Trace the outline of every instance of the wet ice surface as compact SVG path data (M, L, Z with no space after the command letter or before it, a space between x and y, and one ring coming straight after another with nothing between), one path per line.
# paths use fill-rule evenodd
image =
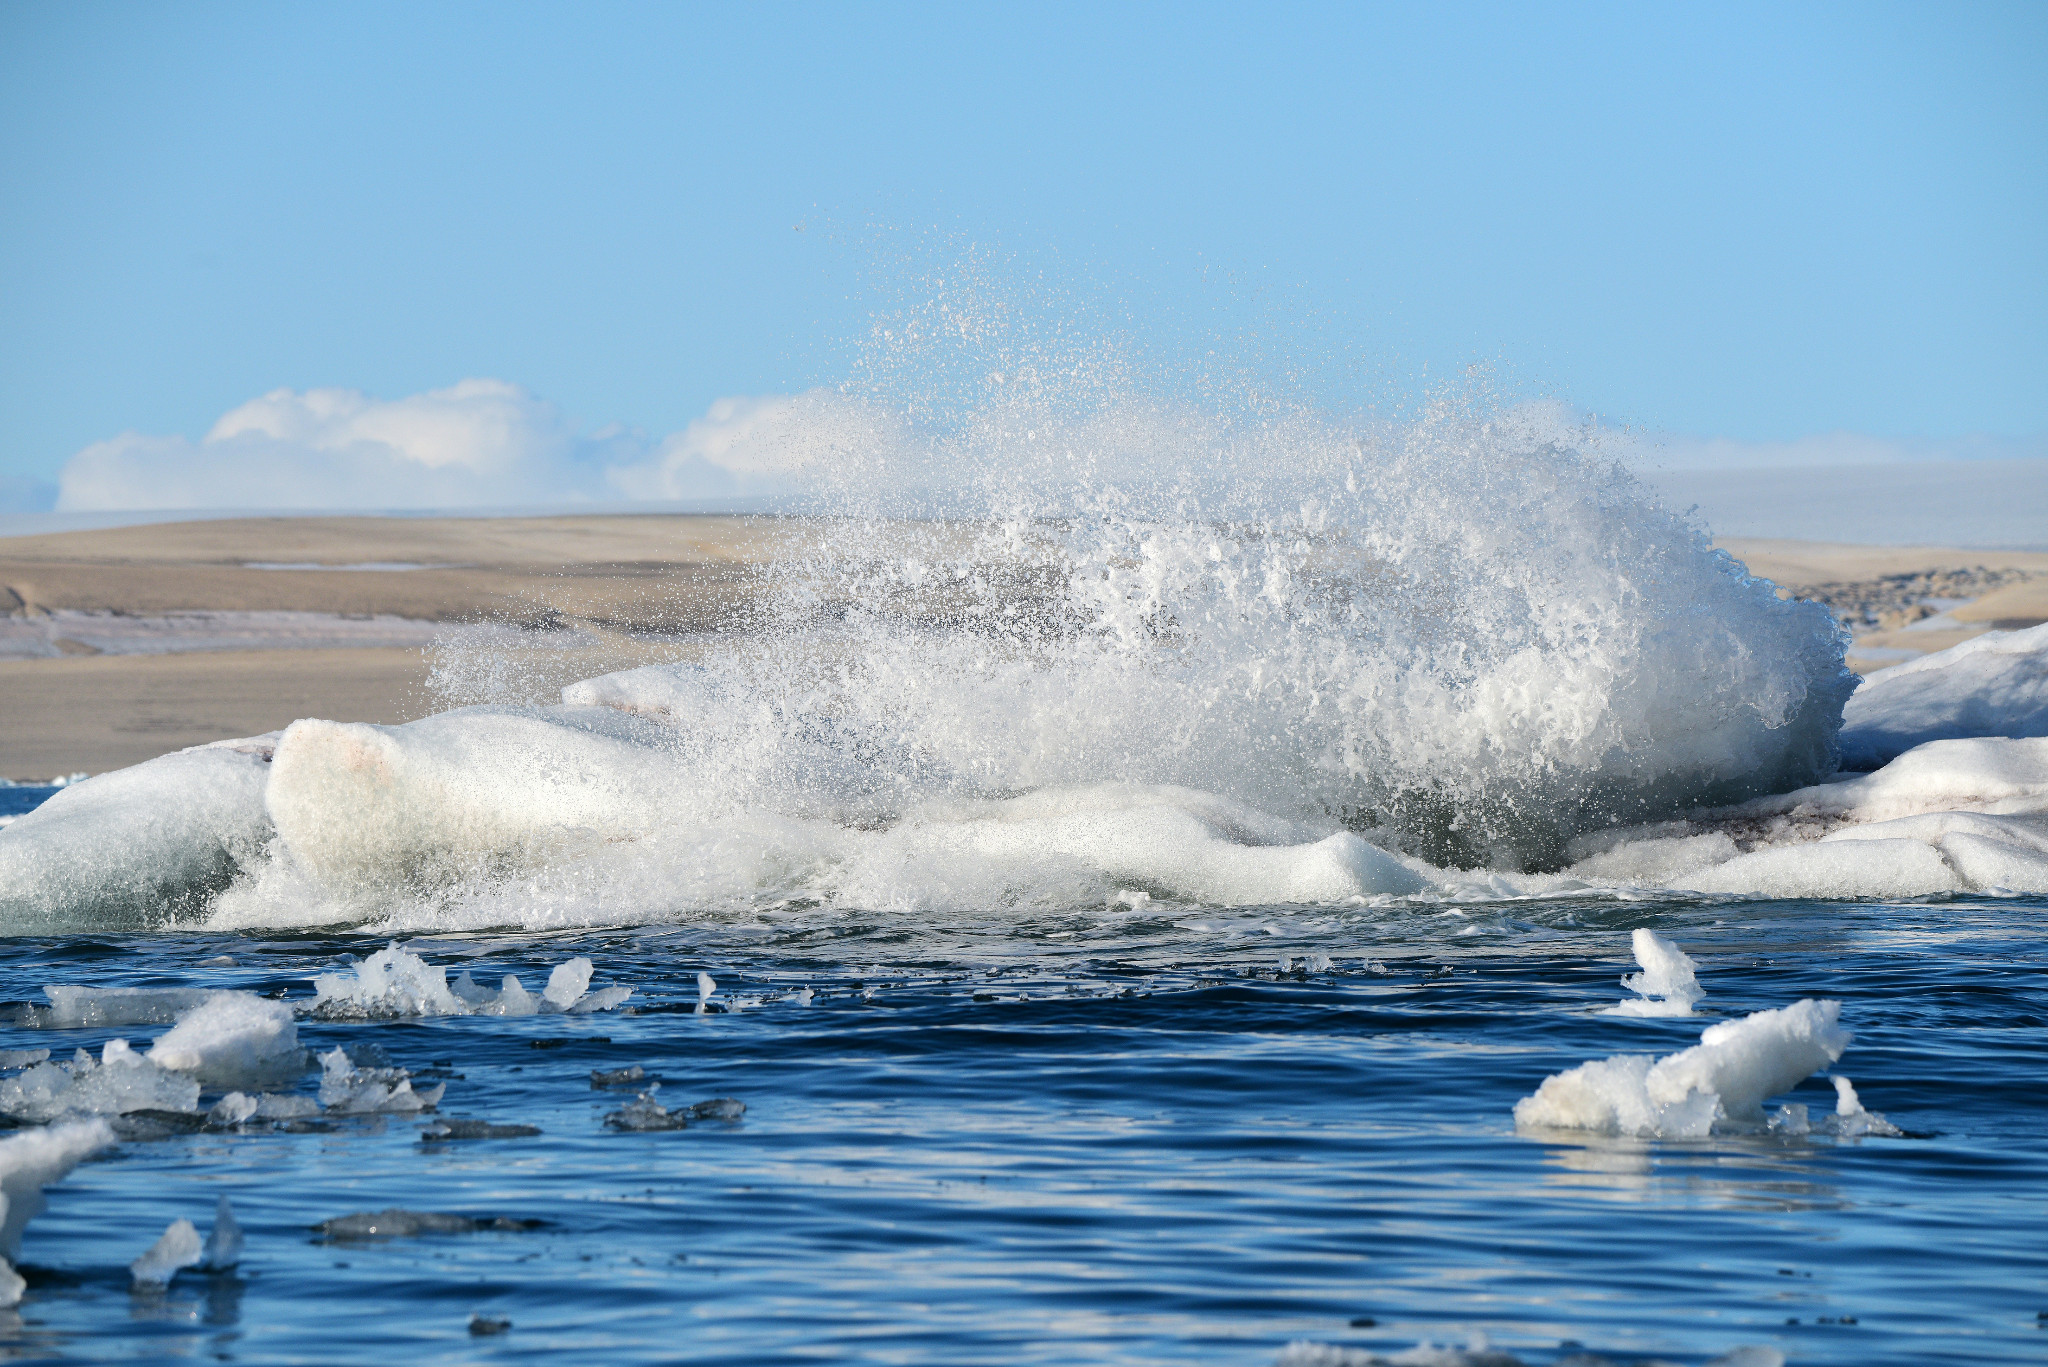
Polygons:
M447 1090L433 1113L311 1113L123 1141L58 1182L22 1240L23 1303L0 1323L0 1351L92 1358L713 1361L1273 1363L1298 1342L1393 1358L1425 1341L1465 1347L1475 1335L1530 1365L1587 1353L1698 1364L1746 1344L1776 1348L1796 1364L2039 1361L2048 1306L2048 1094L2041 898L1927 904L1528 902L1470 908L1192 911L1153 904L1037 922L798 913L759 923L537 937L446 936L407 943L452 978L540 983L576 955L636 995L613 1013L297 1019L299 1045ZM1807 998L1839 1000L1852 1041L1835 1069L1902 1137L1822 1133L1843 1099L1821 1075L1770 1101L1807 1105L1814 1130L1656 1140L1515 1131L1512 1107L1548 1076L1623 1052L1666 1056L1696 1044L1704 1027ZM119 936L13 939L0 946L0 996L40 1004L44 985L235 988L311 1002L313 977L386 948L366 937ZM1688 1018L1612 1016L1644 924L1694 959L1706 997ZM244 1242L233 1274L181 1270L163 1291L134 1290L129 1268L179 1219L209 1230L226 1195ZM116 1037L145 1053L167 1025L0 1028L0 1049L101 1052ZM633 1131L604 1123L645 1092L684 1127ZM326 1223L409 1214L390 1238ZM319 1065L265 1095L316 1096Z

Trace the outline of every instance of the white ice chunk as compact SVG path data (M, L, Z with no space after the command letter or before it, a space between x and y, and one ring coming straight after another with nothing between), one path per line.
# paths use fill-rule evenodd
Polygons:
M243 1233L233 1214L230 1202L225 1194L218 1199L214 1223L205 1244L200 1265L207 1271L220 1272L230 1270L239 1263L243 1248Z
M696 1015L706 1013L710 999L716 990L717 983L708 973L700 970L696 975L696 983L698 990L698 999L695 1010Z
M291 1076L306 1068L306 1052L299 1047L292 1008L284 1002L260 998L248 992L221 993L181 1016L172 1030L157 1039L146 1057L160 1066L192 1075L209 1086L228 1086Z
M42 1063L0 1083L0 1111L25 1120L41 1122L68 1116L123 1114L142 1109L196 1111L200 1085L195 1079L162 1068L132 1050L125 1039L108 1040L97 1063L81 1049L69 1064Z
M9 933L148 924L199 906L261 852L272 832L263 797L269 774L267 737L187 750L71 784L0 831L0 928Z
M1630 1054L1594 1061L1545 1079L1536 1093L1519 1101L1513 1110L1517 1127L1577 1129L1612 1134L1695 1138L1710 1132L1718 1122L1743 1128L1763 1124L1762 1102L1837 1060L1852 1036L1838 1024L1839 1002L1807 999L1790 1006L1712 1025L1701 1034L1701 1044L1661 1059Z
M528 992L519 978L515 975L507 974L502 981L500 993L494 1001L481 1008L487 1014L506 1016L528 1016L536 1014L541 1010L541 999Z
M198 1264L204 1256L202 1241L190 1220L181 1218L172 1222L149 1250L129 1265L134 1285L137 1289L159 1289L168 1285L178 1271Z
M297 1095L265 1093L258 1097L254 1118L269 1120L293 1120L306 1118L319 1114L319 1103L310 1097Z
M585 957L577 956L558 966L552 972L542 994L544 1000L557 1011L566 1011L580 999L587 989L594 970L591 960Z
M2030 738L2048 736L2048 623L2015 632L1992 632L1950 648L1867 675L1845 706L1841 739L1844 765L1853 768L1877 768L1926 741L1978 737Z
M1837 1073L1831 1079L1837 1094L1836 1110L1831 1129L1839 1136L1852 1138L1873 1134L1892 1137L1900 1135L1901 1131L1883 1116L1865 1109L1851 1080Z
M1640 1017L1684 1016L1694 1014L1693 1006L1706 995L1697 982L1694 961L1676 946L1647 928L1636 928L1632 934L1633 953L1642 971L1624 978L1621 984L1639 996L1607 1008L1604 1014Z
M0 1140L0 1255L11 1261L19 1258L23 1232L29 1221L46 1207L43 1188L60 1180L92 1154L117 1142L115 1134L104 1120L96 1119L20 1131Z
M2048 738L1936 740L1913 748L1874 773L1755 800L1727 810L1730 816L1753 818L1780 814L1874 822L1937 812L1962 811L2009 814L2048 813Z
M313 979L317 998L312 1008L314 1014L331 1017L385 1017L462 1015L471 1009L448 988L445 968L436 968L394 942L348 971L322 974Z

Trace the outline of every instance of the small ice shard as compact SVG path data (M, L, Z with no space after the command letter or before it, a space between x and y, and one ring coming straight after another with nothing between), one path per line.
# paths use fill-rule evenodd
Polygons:
M696 983L698 990L698 1000L696 1006L696 1014L705 1014L711 995L716 991L717 985L708 973L700 970L696 975Z
M513 1325L509 1319L488 1317L480 1313L474 1313L469 1321L468 1332L474 1336L492 1336L507 1333Z
M1811 1132L1810 1111L1805 1103L1786 1103L1780 1106L1769 1122L1769 1129L1789 1135L1804 1136Z
M1762 1102L1836 1061L1852 1038L1838 1023L1840 1002L1808 999L1784 1008L1756 1012L1740 1020L1719 1022L1703 1031L1700 1044L1658 1060L1646 1055L1623 1055L1592 1061L1545 1079L1535 1093L1515 1103L1514 1115L1517 1128L1552 1128L1661 1137L1700 1137L1723 1125L1745 1129L1765 1124Z
M584 995L594 971L592 960L578 955L554 969L542 994L544 1000L557 1011L566 1011Z
M218 1128L230 1128L240 1125L255 1115L260 1105L257 1099L235 1090L223 1096L207 1112L207 1123Z
M465 968L449 985L450 993L473 1010L481 1010L497 1000L499 994L475 982L469 970Z
M644 1067L638 1064L615 1070L591 1070L590 1079L592 1089L599 1089L640 1083L646 1079L646 1073Z
M1647 928L1637 928L1632 935L1634 957L1643 971L1623 978L1622 985L1639 996L1606 1008L1601 1014L1635 1017L1666 1017L1694 1015L1693 1006L1705 996L1697 981L1695 962L1676 946Z
M231 955L223 954L200 961L199 966L216 968L235 967L238 963Z
M214 1224L205 1243L200 1263L202 1269L211 1272L223 1272L231 1269L239 1263L243 1247L243 1233L233 1214L229 1198L223 1194L217 1202Z
M679 1130L687 1127L689 1118L680 1111L671 1112L654 1100L654 1093L660 1086L656 1084L619 1111L606 1114L603 1124L611 1128L634 1132Z
M44 986L43 991L51 1006L35 1010L32 1018L17 1023L45 1028L124 1027L136 1025L170 1025L182 1014L221 994L218 989L166 988L100 988L61 984Z
M585 995L567 1010L573 1014L585 1014L613 1010L631 997L635 989L628 986L614 984Z
M697 1120L716 1120L730 1122L738 1121L744 1114L747 1108L745 1103L733 1098L716 1098L696 1103L689 1108L690 1117Z
M298 1095L264 1093L257 1100L256 1118L267 1120L291 1120L307 1118L319 1114L320 1106L314 1098Z
M146 1057L158 1066L195 1077L210 1085L228 1085L294 1076L306 1068L306 1052L299 1046L292 1009L286 1002L264 999L251 993L223 992L180 1014L174 1027L156 1040Z
M798 1005L807 1007L812 1004L814 997L813 989L806 984L798 990L791 998Z
M172 1222L147 1252L130 1264L134 1288L138 1290L158 1290L167 1287L177 1272L200 1262L204 1255L201 1239L190 1220L182 1218Z
M498 999L485 1009L485 1013L510 1017L535 1015L541 1011L541 999L528 992L516 975L507 974L503 979Z
M1894 1137L1901 1135L1901 1131L1883 1116L1865 1110L1849 1077L1837 1074L1830 1078L1837 1095L1837 1105L1831 1128L1837 1136L1849 1138L1871 1135Z

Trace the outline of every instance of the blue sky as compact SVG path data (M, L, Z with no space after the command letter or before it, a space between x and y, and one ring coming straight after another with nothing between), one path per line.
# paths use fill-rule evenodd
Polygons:
M1838 430L1940 446L1973 433L2039 439L2048 426L2048 6L1124 6L152 5L0 4L0 472L18 499L83 448L127 431L199 439L223 414L275 389L353 389L394 401L481 376L523 387L578 425L681 432L720 397L795 393L843 374L895 242L991 244L1020 276L1058 278L1169 347L1204 327L1242 331L1278 321L1361 365L1324 382L1417 385L1474 361L1615 420L1693 436L1782 443Z

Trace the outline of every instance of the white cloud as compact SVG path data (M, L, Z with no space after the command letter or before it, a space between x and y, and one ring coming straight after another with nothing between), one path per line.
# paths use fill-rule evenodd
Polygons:
M719 400L687 429L658 440L617 426L581 433L554 407L512 383L470 378L447 388L390 401L343 389L276 390L225 413L202 439L129 433L86 447L60 473L58 508L67 511L167 509L374 509L510 507L627 500L717 500L784 491L793 472L881 434L880 423L830 392Z

